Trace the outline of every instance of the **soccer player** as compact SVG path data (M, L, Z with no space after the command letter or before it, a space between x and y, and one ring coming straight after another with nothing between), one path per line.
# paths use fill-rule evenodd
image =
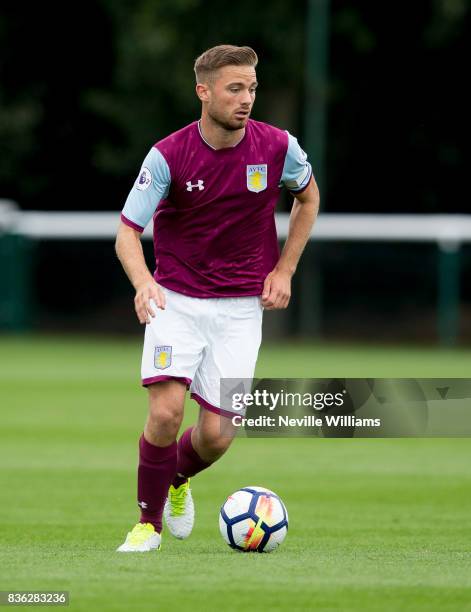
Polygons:
M146 326L142 362L142 384L148 389L149 413L139 443L138 496L141 518L117 550L121 552L142 552L160 548L163 514L170 532L179 539L188 537L194 524L194 508L188 479L212 465L227 449L233 438L221 435L222 423L232 416L220 408L220 378L253 378L260 342L263 309L284 309L289 304L291 279L307 241L318 210L319 195L309 162L296 139L288 132L250 118L257 88L256 67L259 58L251 48L221 45L205 51L195 62L196 93L202 104L201 119L157 142L150 150L124 206L116 241L116 253L136 291L134 303L138 320ZM283 185L294 195L288 236L280 257L274 219L274 209ZM153 277L145 263L139 235L153 217L156 268ZM197 424L183 432L177 443L187 388L200 407Z

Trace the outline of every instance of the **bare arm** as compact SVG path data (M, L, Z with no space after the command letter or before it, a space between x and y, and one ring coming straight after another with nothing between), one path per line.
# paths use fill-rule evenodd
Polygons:
M312 176L309 186L300 194L295 197L290 217L288 236L279 260L273 271L266 277L262 294L262 305L267 309L282 309L288 306L291 295L291 281L302 253L309 238L311 230L317 215L319 207L319 193L317 185Z
M120 221L115 246L116 253L126 273L136 292L134 301L136 313L140 323L150 323L150 317L154 317L155 313L151 307L150 300L153 299L157 307L161 309L165 309L165 296L161 288L154 280L146 264L141 243L141 233Z

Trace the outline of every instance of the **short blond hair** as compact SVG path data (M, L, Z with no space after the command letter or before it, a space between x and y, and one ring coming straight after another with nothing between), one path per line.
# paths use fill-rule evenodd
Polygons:
M256 52L251 48L247 46L219 45L206 50L195 60L194 69L197 84L208 81L212 82L217 70L225 66L232 65L238 65L252 66L255 68L258 62L258 58Z

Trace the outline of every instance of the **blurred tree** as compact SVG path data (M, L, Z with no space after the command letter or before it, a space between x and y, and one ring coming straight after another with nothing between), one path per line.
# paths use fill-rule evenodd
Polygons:
M147 149L158 139L198 117L199 105L194 92L193 61L206 48L224 42L253 45L260 57L258 74L261 85L253 117L302 134L305 2L294 5L276 0L261 8L246 0L224 5L213 0L98 0L55 9L32 3L27 8L10 0L3 0L0 21L0 143L0 196L18 200L24 208L65 209L120 209ZM467 109L461 84L468 30L469 6L464 0L422 0L389 8L371 0L332 0L327 175L329 211L452 211L467 210L460 193L464 186L464 121Z
M2 49L0 63L0 138L3 153L0 157L1 197L10 197L20 202L24 207L45 208L101 208L101 204L94 199L91 187L103 180L88 162L95 139L113 135L114 125L85 108L82 98L90 88L111 86L111 70L113 58L113 45L109 18L99 3L69 6L65 15L63 9L57 14L49 14L43 4L33 3L26 5L13 2L3 2L0 20L0 45Z
M302 14L291 15L288 5L279 0L272 3L268 12L256 16L250 3L222 6L214 0L137 0L133 2L102 0L72 7L66 23L74 23L72 28L45 14L43 6L37 6L25 21L20 5L11 3L1 22L1 45L9 51L1 63L2 80L0 134L9 149L0 163L1 194L19 200L24 207L102 209L119 208L146 153L155 141L198 117L201 110L194 91L193 62L205 48L224 42L252 45L260 55L261 93L254 116L274 121L283 127L298 130L297 111L302 82Z
M96 142L94 160L100 168L117 178L137 172L142 158L155 141L199 117L200 104L196 97L193 69L194 60L205 49L217 44L226 43L254 46L260 57L258 75L261 85L254 116L274 121L287 128L298 128L296 114L302 82L302 38L298 34L302 24L302 18L290 19L287 5L280 1L273 2L263 19L256 19L246 3L246 11L243 4L222 6L215 0L141 0L133 5L131 10L125 4L108 0L107 7L113 17L117 34L118 46L113 88L89 91L86 100L87 107L108 120L115 121L120 128L122 139L117 149L108 139Z
M331 43L331 92L327 166L330 211L351 210L357 212L469 212L469 206L462 196L465 192L465 137L463 129L469 105L465 98L463 75L466 58L469 21L469 5L463 0L423 0L386 7L382 4L364 0L355 1L333 0Z

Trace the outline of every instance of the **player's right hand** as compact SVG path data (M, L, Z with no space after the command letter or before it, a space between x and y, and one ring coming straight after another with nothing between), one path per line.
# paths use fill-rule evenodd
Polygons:
M140 285L136 289L136 294L134 299L135 309L138 319L141 324L150 324L151 318L157 316L152 307L151 300L154 302L156 307L164 310L166 303L165 296L161 288L153 279Z

